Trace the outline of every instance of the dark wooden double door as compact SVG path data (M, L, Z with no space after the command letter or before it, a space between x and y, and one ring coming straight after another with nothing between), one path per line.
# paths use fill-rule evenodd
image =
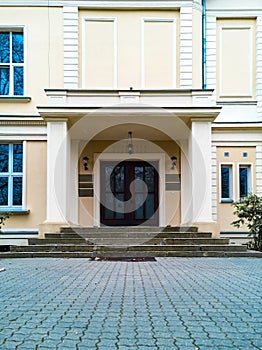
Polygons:
M101 177L100 181L101 197L100 211L101 219L101 224L109 226L129 226L146 225L157 226L159 223L159 216L158 212L159 202L159 187L158 162L133 161L111 162L101 162Z

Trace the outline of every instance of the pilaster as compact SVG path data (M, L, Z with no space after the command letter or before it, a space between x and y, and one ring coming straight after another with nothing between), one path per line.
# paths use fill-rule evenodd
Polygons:
M192 46L193 48L192 42L193 36L192 31L193 15L193 11L192 7L181 7L180 12L180 88L192 88L192 62L193 52Z
M256 53L257 71L256 76L257 96L257 111L260 117L262 117L262 16L261 14L257 17L256 46Z
M78 37L78 32L79 28L78 21L78 6L63 6L64 24L64 88L70 88L74 89L78 88L78 54L79 50Z
M47 212L46 221L40 225L39 232L42 237L48 228L48 232L57 232L61 226L67 225L67 200L68 180L67 176L68 172L69 156L70 152L68 140L67 127L67 119L61 119L57 120L53 119L47 119L47 192Z
M214 237L215 236L219 235L219 232L217 224L213 219L212 212L212 159L211 136L211 125L212 121L207 119L206 120L193 118L192 121L190 147L192 184L192 224L198 226L200 230L208 231L212 231Z

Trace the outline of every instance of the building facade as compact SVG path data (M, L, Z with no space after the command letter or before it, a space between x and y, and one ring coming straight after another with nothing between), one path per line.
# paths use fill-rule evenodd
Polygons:
M6 231L38 231L41 238L45 232L57 232L61 226L87 227L100 226L164 226L195 225L202 231L212 231L214 236L235 230L230 224L234 218L231 202L252 193L262 194L262 3L258 0L236 2L232 0L133 1L37 0L33 1L1 0L0 20L0 210L13 212L5 227Z

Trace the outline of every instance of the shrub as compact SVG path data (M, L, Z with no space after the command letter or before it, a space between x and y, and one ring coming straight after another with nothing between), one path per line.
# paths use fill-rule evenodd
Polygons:
M234 214L239 218L231 223L234 226L239 228L242 225L246 225L250 232L250 236L252 236L252 240L248 243L248 248L260 251L262 251L262 197L255 194L251 194L247 197L242 199L236 202L233 202L232 205L235 209Z
M6 220L11 216L11 213L7 212L0 212L0 231L3 225L4 225Z

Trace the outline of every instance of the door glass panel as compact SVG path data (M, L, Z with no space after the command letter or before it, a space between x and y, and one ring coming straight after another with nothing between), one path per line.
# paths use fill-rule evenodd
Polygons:
M114 217L114 213L111 209L115 208L114 207L114 199L111 193L106 193L105 196L105 204L104 202L105 210L105 219L113 219Z
M116 209L115 218L118 219L124 219L124 194L116 194L116 199L118 200L116 205Z
M135 194L135 208L137 208L135 212L135 219L143 219L144 217L144 206L140 204L143 203L144 199L144 194Z
M148 194L146 199L145 206L146 216L145 214L146 218L146 219L150 219L154 214L154 194Z
M7 206L8 204L8 177L0 177L0 205L3 206Z
M143 180L144 167L143 169L143 167L139 167L135 166L134 173L135 180ZM141 181L135 181L135 192L142 192L144 188L143 187L143 182Z
M148 191L149 192L154 192L154 170L155 170L152 166L150 167L145 167L145 181L147 185Z
M7 144L0 144L0 171L1 173L6 172L8 172L8 165L9 149L9 145Z
M124 167L122 166L118 166L114 168L115 185L115 191L118 192L124 192Z
M115 177L111 176L113 170L113 166L105 166L105 183L100 185L104 186L105 184L105 190L106 192L110 192L111 187L113 190L114 188L114 178Z

